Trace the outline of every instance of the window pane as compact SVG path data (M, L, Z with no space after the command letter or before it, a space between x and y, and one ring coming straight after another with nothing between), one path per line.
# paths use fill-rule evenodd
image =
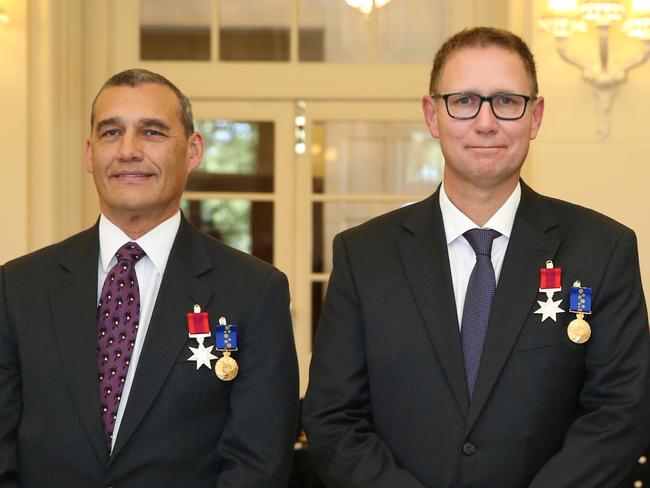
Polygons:
M377 62L425 62L430 64L437 49L451 33L449 29L448 12L448 0L390 0L392 1L377 11L377 20L378 26L377 41L378 45Z
M343 0L299 0L300 10L299 29L300 33L299 60L304 61L359 62L431 62L435 51L448 35L448 0L394 0L368 14L350 6Z
M313 192L318 193L340 193L425 194L432 193L442 178L444 160L437 140L433 139L424 123L378 122L315 122L312 127Z
M221 60L240 61L288 61L290 56L290 40L291 0L220 0L220 22L219 47Z
M206 141L206 149L203 161L197 169L190 174L187 190L194 191L271 192L274 184L274 122L262 122L238 121L222 119L195 120L195 128L202 132Z
M144 60L210 60L210 25L211 13L210 0L185 0L181 2L177 0L140 0L140 57Z
M181 206L184 214L195 227L235 248L271 263L273 262L273 202L253 202L246 200L225 200L209 199L197 201L182 199Z
M371 57L371 46L372 36L371 25L361 13L350 7L342 0L337 1L323 0L300 0L299 32L309 33L311 40L309 44L300 43L299 48L299 61L310 61L353 62L369 61Z
M332 265L332 242L335 235L349 228L362 223L374 217L406 205L413 202L314 202L313 207L313 247L312 251L313 273L330 273Z

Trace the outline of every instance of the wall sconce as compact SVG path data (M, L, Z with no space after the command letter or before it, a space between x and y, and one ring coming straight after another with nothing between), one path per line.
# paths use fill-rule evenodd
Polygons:
M10 19L9 14L5 12L1 7L0 9L0 25L6 25L8 24Z
M344 0L348 5L359 10L366 15L369 15L373 10L381 7L387 4L391 0Z
M603 140L607 138L611 125L609 116L618 85L625 81L629 70L642 64L650 58L650 0L632 0L629 13L621 0L600 1L596 0L547 0L547 12L539 22L540 27L555 36L557 52L563 60L581 69L583 79L591 83L596 98L599 121L597 132L599 139ZM609 65L611 27L617 23L622 23L622 30L627 36L640 39L644 45L641 54L616 66ZM567 52L567 40L573 33L586 32L589 23L595 25L598 35L599 62L593 64Z

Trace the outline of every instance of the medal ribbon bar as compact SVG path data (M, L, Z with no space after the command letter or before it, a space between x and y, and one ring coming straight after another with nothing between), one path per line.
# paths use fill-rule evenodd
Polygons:
M591 314L592 298L592 289L588 287L583 287L579 281L576 281L570 292L570 298L569 311L573 313Z
M220 351L238 351L238 336L237 338L238 325L227 324L225 318L219 318L219 324L216 329L216 349Z
M562 269L553 267L553 262L549 260L546 263L546 267L540 269L540 292L548 292L561 291L561 273Z
M200 312L200 307L196 304L194 307L194 312L187 313L188 333L189 337L194 338L205 337L209 337L211 333L208 316L208 312Z

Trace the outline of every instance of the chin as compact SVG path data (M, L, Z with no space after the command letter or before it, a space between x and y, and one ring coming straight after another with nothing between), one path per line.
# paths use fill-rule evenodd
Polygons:
M143 212L150 208L154 206L152 202L148 201L138 200L125 198L114 202L112 202L112 205L107 206L117 212L130 213L134 213Z

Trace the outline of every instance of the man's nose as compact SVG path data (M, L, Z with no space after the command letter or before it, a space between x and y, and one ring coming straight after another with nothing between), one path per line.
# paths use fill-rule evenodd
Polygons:
M130 161L142 159L142 153L141 142L137 135L134 131L126 131L120 141L119 152L118 156L121 161Z
M494 131L498 126L498 121L494 114L492 110L490 100L482 100L482 102L478 113L475 119L475 128L480 131Z

